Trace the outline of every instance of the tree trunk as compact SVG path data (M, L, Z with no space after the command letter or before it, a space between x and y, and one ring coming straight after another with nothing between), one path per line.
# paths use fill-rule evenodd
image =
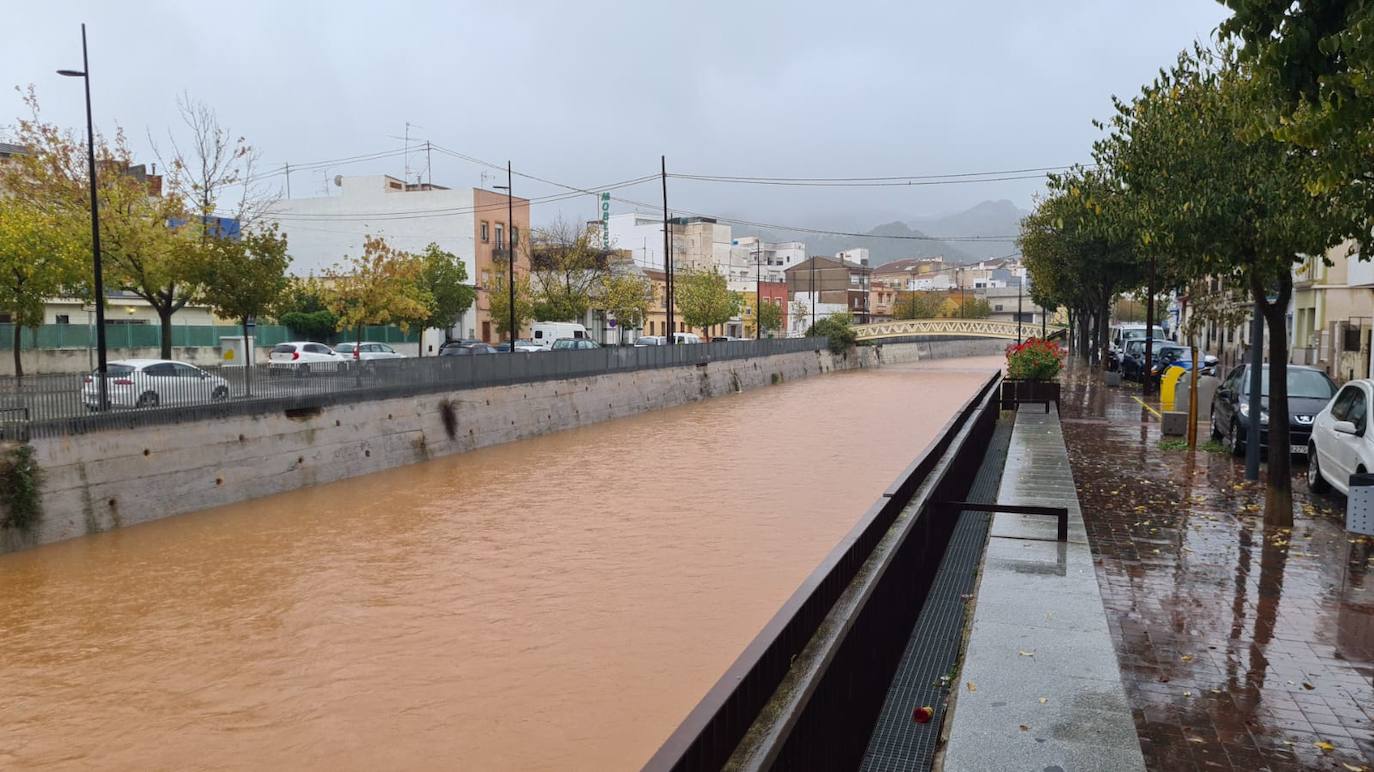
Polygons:
M160 358L167 359L172 359L172 329L171 322L174 311L170 304L164 305L159 304L154 306L160 321Z
M241 321L243 333L244 372L245 396L251 397L251 380L254 362L254 353L250 341L248 327L248 320L245 316Z
M1265 525L1273 527L1291 527L1293 523L1291 480L1288 396L1286 379L1287 361L1286 312L1292 289L1291 274L1286 270L1281 273L1277 297L1272 303L1266 300L1264 288L1258 277L1251 280L1254 299L1263 312L1269 336L1269 395L1268 472L1266 476Z
M13 324L13 348L14 370L16 378L22 378L24 374L22 365L21 348L21 340L22 326L16 320Z
M1105 371L1107 364L1107 347L1109 339L1109 325L1111 301L1109 295L1101 304L1098 321L1097 332L1097 350L1098 362Z

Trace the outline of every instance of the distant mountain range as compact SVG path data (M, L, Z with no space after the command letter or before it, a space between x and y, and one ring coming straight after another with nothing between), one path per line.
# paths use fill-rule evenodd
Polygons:
M903 258L944 256L947 261L962 264L1015 254L1017 250L1014 241L944 241L942 237L992 236L1014 238L1019 232L1020 221L1028 214L1007 200L983 202L963 211L944 216L917 217L907 222L896 221L876 226L864 232L862 236L842 236L780 231L761 233L762 237L770 241L802 241L806 243L808 255L832 255L844 249L859 247L870 249L870 263L875 266Z

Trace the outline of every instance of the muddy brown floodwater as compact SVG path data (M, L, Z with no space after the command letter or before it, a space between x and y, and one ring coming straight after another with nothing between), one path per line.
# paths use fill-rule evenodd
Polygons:
M0 768L190 769L636 768L648 758L790 594L1000 360L966 359L830 375L609 422L0 557Z

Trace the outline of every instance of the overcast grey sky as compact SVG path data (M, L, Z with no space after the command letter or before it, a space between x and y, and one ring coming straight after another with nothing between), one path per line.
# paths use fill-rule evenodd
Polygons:
M1111 93L1129 95L1194 39L1208 37L1227 12L1213 0L984 0L980 2L702 2L691 4L548 0L517 2L238 2L219 8L188 2L68 2L11 6L0 58L0 80L5 86L35 84L49 119L78 128L84 120L79 83L52 74L59 67L80 67L79 23L88 23L97 126L120 123L143 152L148 130L159 134L175 121L175 97L184 90L216 107L222 122L250 139L270 166L399 149L406 120L419 125L412 136L569 184L590 186L657 172L661 152L674 172L765 176L849 176L934 174L1049 166L1084 161L1095 132L1089 120L1109 114ZM794 225L850 228L958 210L983 200L1006 198L1027 209L1040 182L1020 181L919 188L797 189L671 181L670 200L681 208ZM480 184L480 166L435 155L434 182L456 186ZM536 219L595 216L591 199L537 209ZM328 169L328 173L403 172L402 158ZM327 173L318 171L291 178L295 196L321 191ZM0 97L0 125L23 113L20 96L8 88ZM657 183L624 191L625 197L657 202ZM517 195L542 196L558 189L517 181Z

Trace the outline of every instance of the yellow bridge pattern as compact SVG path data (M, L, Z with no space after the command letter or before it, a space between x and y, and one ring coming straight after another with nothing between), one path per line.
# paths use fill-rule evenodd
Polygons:
M931 319L899 320L856 325L854 329L859 341L879 341L886 339L935 336L956 337L984 337L1014 340L1040 336L1041 325L1021 322L979 319L939 318ZM1048 325L1047 332L1049 338L1063 337L1068 329L1061 325Z

